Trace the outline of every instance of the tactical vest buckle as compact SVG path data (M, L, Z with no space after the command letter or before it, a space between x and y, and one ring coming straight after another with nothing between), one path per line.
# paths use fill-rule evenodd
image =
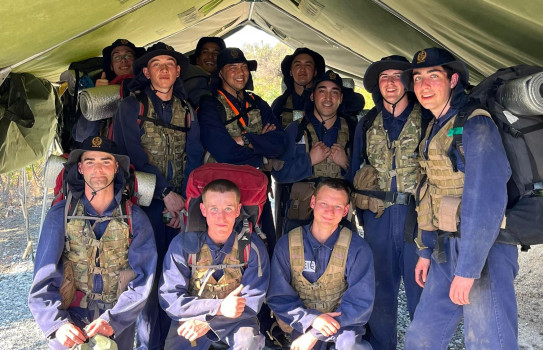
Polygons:
M413 197L410 193L404 192L394 192L392 202L395 204L409 205Z

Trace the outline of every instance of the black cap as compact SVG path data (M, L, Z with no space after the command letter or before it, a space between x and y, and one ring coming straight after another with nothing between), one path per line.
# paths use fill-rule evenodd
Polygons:
M245 63L248 65L249 71L256 71L257 67L257 60L247 60L245 57L243 52L238 48L224 48L219 54L217 58L217 70L220 71L225 65L230 64L241 63Z
M200 56L203 45L209 42L210 42L214 43L218 45L220 51L224 50L226 47L225 43L223 39L219 37L204 37L200 38L197 44L195 51L192 55L189 56L190 64L195 65L197 65L197 58Z
M467 86L469 82L469 72L464 62L455 59L453 55L448 51L441 48L435 47L433 48L429 48L416 52L413 58L410 68L404 71L401 76L402 83L403 83L407 90L413 91L413 83L412 74L414 69L438 66L447 66L460 75L460 81L463 86Z
M291 86L294 82L293 78L290 74L292 63L294 61L295 57L301 54L306 54L312 57L314 61L316 74L317 77L321 75L325 72L325 61L322 55L306 47L298 48L290 55L286 55L281 63L281 71L283 75L283 80L287 86Z
M126 46L132 49L134 52L135 60L144 54L145 54L145 48L141 47L136 47L133 43L126 39L118 39L111 44L111 45L106 47L102 50L103 62L102 66L104 71L106 75L109 80L115 78L115 74L111 68L111 54L114 49L120 46Z
M384 57L380 60L373 63L368 67L364 75L363 83L365 88L368 92L372 93L374 89L378 88L379 84L379 76L383 71L391 69L404 71L405 69L409 69L411 65L408 60L404 57L399 55L392 55L390 56Z
M343 84L342 79L338 74L331 70L329 70L319 76L318 76L313 86L313 92L317 87L317 85L321 82L326 81L330 81L335 83L341 90L343 93Z
M129 175L130 164L130 160L128 156L119 154L117 146L114 142L106 138L99 136L91 136L85 139L81 145L81 147L70 152L66 165L77 164L80 160L81 156L84 152L91 151L95 151L108 153L113 155L118 163L120 168L124 171L125 176Z
M189 61L187 57L180 53L174 50L174 48L162 42L158 42L153 45L147 49L147 52L133 63L133 69L134 75L138 75L142 72L143 68L147 66L148 62L153 58L157 56L164 55L168 55L174 58L180 67L182 73L188 70Z

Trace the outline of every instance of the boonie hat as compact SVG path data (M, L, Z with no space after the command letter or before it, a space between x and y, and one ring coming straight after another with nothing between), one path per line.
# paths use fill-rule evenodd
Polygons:
M249 71L256 71L257 67L257 60L247 60L245 57L243 52L238 48L224 48L219 54L217 58L217 70L220 71L225 65L230 64L241 63L245 63L248 65Z
M111 54L114 49L120 46L126 46L130 48L134 51L134 55L135 59L145 54L145 48L141 47L136 47L133 43L126 39L118 39L109 46L105 47L102 51L103 61L102 67L104 72L108 75L115 74L111 68Z
M329 70L319 76L318 76L313 87L313 92L317 87L317 85L321 82L325 81L329 81L333 82L337 85L338 85L342 92L343 92L343 84L342 79L338 74L331 70Z
M302 54L306 54L312 57L314 61L315 65L315 70L317 74L317 77L321 75L325 72L325 61L322 55L306 47L298 48L290 55L286 55L281 63L281 73L282 71L284 81L287 86L291 85L294 81L293 77L290 74L292 64L296 56Z
M210 42L214 43L218 45L220 51L224 50L226 47L225 43L223 39L219 37L201 37L198 42L194 53L193 54L189 56L190 64L195 65L197 65L197 59L200 55L202 50L203 45L209 42Z
M105 152L113 155L116 160L119 164L120 169L121 169L125 172L125 176L129 174L130 164L130 160L128 156L119 154L117 146L114 142L106 138L99 136L91 136L85 139L81 145L81 147L70 152L68 159L66 163L68 165L78 163L80 160L81 156L84 152L91 151Z
M405 57L398 55L392 55L390 56L384 57L377 61L372 63L367 69L364 75L363 83L365 88L368 92L372 93L375 88L378 88L379 84L379 76L383 71L391 69L405 71L403 70L411 68L411 64Z
M133 64L133 69L134 75L139 75L142 71L143 68L147 66L148 62L153 58L157 56L168 55L174 58L180 67L182 73L188 70L189 62L188 58L182 54L174 50L174 48L162 42L158 42L148 48L146 53L141 57L136 60Z
M453 55L448 51L441 48L435 47L433 48L429 48L416 52L411 63L411 67L403 72L401 76L401 80L403 84L408 90L413 91L413 83L412 74L414 69L438 66L446 66L451 68L452 70L460 75L460 81L463 86L467 86L469 82L469 72L464 62L455 59Z

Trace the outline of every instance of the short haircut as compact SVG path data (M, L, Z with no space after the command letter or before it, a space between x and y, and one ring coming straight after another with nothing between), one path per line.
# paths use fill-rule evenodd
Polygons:
M459 76L461 76L461 74L453 69L452 67L445 65L442 66L442 67L446 73L448 79L450 80L453 74L455 73L459 73Z
M220 192L218 193L232 192L236 194L237 201L240 202L240 191L236 184L228 180L224 179L216 179L207 184L204 188L202 192L202 200L205 200L205 196L207 192L211 191L212 192Z
M320 182L317 186L315 190L314 195L317 196L317 194L321 188L325 186L331 188L335 190L342 191L347 195L347 201L349 201L351 190L349 185L345 180L337 178L327 178Z

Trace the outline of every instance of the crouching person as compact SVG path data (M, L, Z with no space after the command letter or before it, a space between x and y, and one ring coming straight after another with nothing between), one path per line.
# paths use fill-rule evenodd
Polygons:
M241 211L239 188L229 180L213 180L203 188L202 201L199 208L207 223L207 232L194 232L182 233L174 238L165 257L162 279L160 285L159 294L161 306L173 320L166 341L165 349L208 349L212 343L226 343L232 349L260 349L264 347L265 338L260 333L256 316L264 300L269 281L269 260L265 246L256 233L249 236L240 235L235 231L237 219Z
M374 270L371 250L366 242L356 233L338 224L348 211L350 191L345 182L339 179L326 179L319 183L311 200L314 219L308 225L296 228L278 240L271 265L271 282L267 297L267 303L275 314L282 329L287 333L291 333L292 349L326 349L330 343L334 343L334 349L372 349L369 343L361 339L365 332L365 326L371 314L374 300Z
M130 164L128 156L119 155L113 142L98 136L86 138L81 148L71 152L65 167L64 179L67 183L67 199L55 204L47 214L40 237L35 263L33 280L29 297L29 307L37 323L49 340L49 349L79 349L84 342L105 344L112 337L120 350L133 349L136 318L143 308L150 292L155 271L157 256L152 227L147 217L139 207L131 205L130 199L122 196Z

